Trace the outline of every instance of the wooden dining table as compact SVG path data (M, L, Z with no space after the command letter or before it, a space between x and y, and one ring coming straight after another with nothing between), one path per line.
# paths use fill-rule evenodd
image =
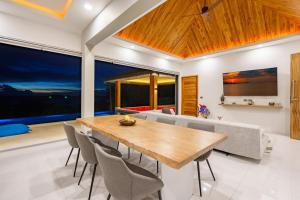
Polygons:
M171 125L148 120L139 119L135 118L136 122L135 126L120 126L119 121L125 117L121 115L111 115L109 116L104 116L80 118L76 120L79 123L119 142L148 156L159 161L161 178L164 183L162 194L164 200L190 200L192 196L194 169L193 161L200 156L209 151L225 140L228 137L224 134L192 129L175 125Z

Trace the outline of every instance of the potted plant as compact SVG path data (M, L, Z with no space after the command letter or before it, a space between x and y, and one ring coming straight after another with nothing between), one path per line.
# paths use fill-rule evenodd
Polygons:
M199 104L199 108L198 113L199 111L200 116L202 116L202 117L207 119L209 117L210 113L210 112L206 105L202 104Z

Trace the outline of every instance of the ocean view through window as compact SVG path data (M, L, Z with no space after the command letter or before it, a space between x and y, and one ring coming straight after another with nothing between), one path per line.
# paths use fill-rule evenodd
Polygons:
M51 122L74 119L80 115L81 103L81 58L62 54L22 47L4 44L0 44L0 58L1 62L0 71L0 124L18 123L31 124Z

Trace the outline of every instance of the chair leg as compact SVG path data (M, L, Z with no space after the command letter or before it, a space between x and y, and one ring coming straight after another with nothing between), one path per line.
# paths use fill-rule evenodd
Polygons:
M90 189L88 200L90 200L93 186L95 176L97 165L96 163L94 166L94 167L92 179Z
M197 161L197 167L198 175L198 179L199 187L200 195L202 198L202 194L201 183L200 170L199 164L199 161Z
M78 184L79 186L81 181L87 166L87 161L84 166L84 168L81 175L79 180Z
M119 141L117 144L117 150L119 150Z
M128 159L130 159L130 148L128 146Z
M157 169L157 175L159 172L159 163L160 162L156 161Z
M66 167L67 165L69 160L74 148L72 148L70 152L67 160L65 164Z
M158 194L158 196L159 200L162 200L161 191L159 189Z
M139 160L139 165L141 162L141 161L143 154L141 152Z
M107 200L110 200L111 196L110 192L107 198Z
M214 174L212 170L209 162L207 158L206 161L210 170L211 173L213 177L214 181L216 181Z
M75 177L76 173L77 167L78 162L80 153L80 147L78 150L77 157L75 165L73 177Z

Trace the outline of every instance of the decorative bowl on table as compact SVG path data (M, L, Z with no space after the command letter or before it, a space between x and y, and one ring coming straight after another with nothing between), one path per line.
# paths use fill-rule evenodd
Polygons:
M120 125L125 126L133 126L136 122L136 120L132 119L127 115L126 115L124 119L119 120Z

